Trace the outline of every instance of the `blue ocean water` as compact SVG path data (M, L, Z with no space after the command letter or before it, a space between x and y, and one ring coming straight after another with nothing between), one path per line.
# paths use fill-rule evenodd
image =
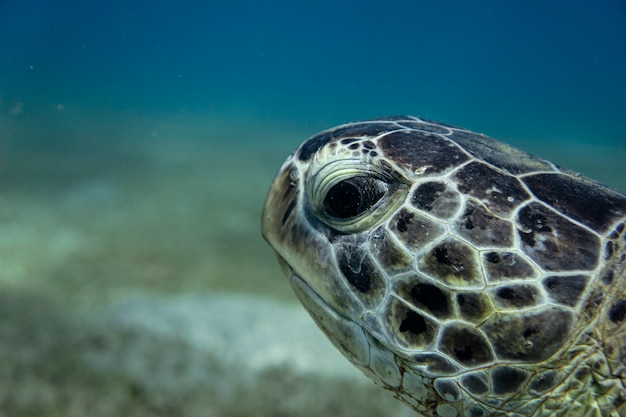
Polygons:
M230 2L180 1L81 1L5 0L0 3L0 92L5 108L22 101L24 112L35 112L54 104L90 110L116 109L146 112L165 111L245 111L258 118L294 122L321 128L345 121L392 114L417 114L504 136L534 137L577 132L588 141L625 142L626 125L626 5L622 0L576 1L398 1L374 2L348 1L263 2L236 0Z

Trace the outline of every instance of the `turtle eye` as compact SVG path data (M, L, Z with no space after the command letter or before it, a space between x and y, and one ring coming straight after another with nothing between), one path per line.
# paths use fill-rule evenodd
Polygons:
M368 229L377 224L390 215L405 199L409 189L409 182L398 174L388 169L370 164L365 164L359 160L347 160L344 159L328 163L320 167L313 165L313 169L308 171L306 181L307 195L312 214L316 216L322 223L341 233L354 233Z
M357 176L339 182L329 189L324 199L323 204L325 212L330 216L339 219L351 219L367 211L379 201L385 194L388 188L384 182L370 178L361 176Z

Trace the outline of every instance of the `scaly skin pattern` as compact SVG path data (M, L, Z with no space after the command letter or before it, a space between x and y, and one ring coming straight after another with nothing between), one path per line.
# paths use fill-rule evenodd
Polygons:
M366 375L422 415L448 417L517 416L626 416L626 197L605 186L481 134L410 116L402 116L348 124L321 133L305 141L283 164L269 191L263 214L263 235L273 248L299 299L323 332L344 355Z

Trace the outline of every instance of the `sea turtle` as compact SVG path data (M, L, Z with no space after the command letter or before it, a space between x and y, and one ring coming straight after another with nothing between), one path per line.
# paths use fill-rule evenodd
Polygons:
M300 301L333 344L366 375L424 416L459 417L506 416L626 416L626 196L605 186L481 134L416 117L400 116L347 124L312 136L287 158L270 188L263 212L263 235L273 248Z

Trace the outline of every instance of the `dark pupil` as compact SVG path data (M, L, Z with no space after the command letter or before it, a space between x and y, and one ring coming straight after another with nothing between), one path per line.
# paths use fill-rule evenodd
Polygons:
M382 197L382 193L374 188L374 184L369 184L365 178L352 178L338 183L329 190L324 201L324 205L327 213L333 217L346 219L354 217L366 211Z

